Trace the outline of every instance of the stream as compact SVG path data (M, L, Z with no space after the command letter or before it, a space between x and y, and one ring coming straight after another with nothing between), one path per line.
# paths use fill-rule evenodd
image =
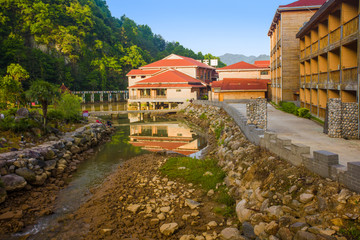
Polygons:
M206 139L195 132L182 122L154 117L150 117L142 114L130 114L121 116L117 119L112 121L113 125L117 130L113 136L111 141L94 149L96 153L89 159L81 163L69 182L68 186L59 192L55 205L55 209L53 214L39 219L35 225L28 226L21 232L15 234L5 239L49 239L56 238L57 234L61 232L61 224L62 220L66 215L74 212L86 201L91 197L90 189L97 187L113 172L126 161L133 157L146 152L156 152L162 150L169 150L194 157L198 157L201 151L206 145Z

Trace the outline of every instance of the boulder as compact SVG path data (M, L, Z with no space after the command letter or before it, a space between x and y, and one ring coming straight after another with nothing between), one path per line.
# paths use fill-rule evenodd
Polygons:
M246 208L246 203L247 203L246 199L241 200L236 206L236 213L239 221L242 223L249 220L251 216L254 212L251 210Z
M245 221L242 225L243 235L248 238L251 239L255 239L256 237L255 233L254 232L254 228L250 223L246 222Z
M18 190L24 188L27 184L26 180L21 176L14 174L7 174L9 175L2 176L1 179L4 184L6 191L11 191Z
M305 203L304 204L309 202L312 201L313 197L314 199L314 195L312 194L306 193L304 193L300 195L299 199L301 203Z
M245 239L240 235L240 231L236 228L226 228L222 230L220 234L220 239L223 240L240 240Z
M178 228L178 224L176 223L167 223L169 224L165 224L161 225L160 230L160 231L163 235L168 236L172 235Z
M15 170L15 172L17 175L22 176L25 180L29 182L33 182L36 181L36 174L31 170L25 167L23 168L19 168Z
M15 117L15 120L19 120L24 118L28 118L29 116L29 110L26 108L19 108L21 109L17 110Z
M49 171L50 171L56 168L56 164L57 164L56 160L49 160L45 162L44 170Z

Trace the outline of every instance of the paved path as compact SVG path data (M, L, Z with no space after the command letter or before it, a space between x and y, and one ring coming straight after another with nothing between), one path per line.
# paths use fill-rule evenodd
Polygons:
M324 150L339 154L339 160L341 164L347 166L346 162L360 161L360 140L349 140L334 138L330 138L325 134L323 132L323 127L316 123L308 119L301 118L281 111L274 108L272 105L268 104L268 131L275 132L278 136L285 137L292 140L295 143L301 143L310 146L311 153L316 150ZM246 104L230 104L243 114L246 117Z

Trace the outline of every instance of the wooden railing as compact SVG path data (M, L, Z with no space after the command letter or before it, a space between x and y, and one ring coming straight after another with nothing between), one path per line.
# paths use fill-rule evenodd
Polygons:
M351 83L356 82L357 84L357 80L358 68L356 67L352 67L354 68L346 68L341 71L343 71L342 74L342 83Z
M300 54L300 58L304 58L305 56L305 50L301 50Z
M319 49L319 41L317 41L313 43L311 47L311 50L313 54L317 52Z
M341 36L341 27L338 27L338 28L334 30L331 32L330 33L330 44L332 44L340 40Z
M336 71L332 71L330 72L329 83L333 83L336 84L340 83L340 70L334 70Z
M311 53L311 49L309 45L305 50L305 56L309 56Z
M320 39L320 49L322 49L328 46L328 35L324 36L324 37Z
M343 25L343 37L345 37L357 32L358 31L359 23L359 19L357 15L356 17L352 19Z
M306 83L310 83L311 81L311 75L306 75L305 80Z
M322 73L320 73L319 76L319 83L323 84L327 83L328 77L328 73L326 72Z
M304 75L301 75L300 79L300 83L301 85L305 84L306 80Z
M312 83L318 83L318 74L312 74Z

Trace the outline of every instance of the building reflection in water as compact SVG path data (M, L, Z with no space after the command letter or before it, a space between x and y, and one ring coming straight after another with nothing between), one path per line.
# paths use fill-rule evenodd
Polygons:
M139 120L142 121L144 116L141 114L129 114L130 123L130 143L135 146L141 147L143 149L150 151L155 152L163 150L169 150L177 152L185 155L189 155L198 152L206 144L205 140L193 132L189 127L184 124L179 122L162 121L156 121L156 119L151 119L152 122L138 122ZM137 119L137 123L133 122Z

